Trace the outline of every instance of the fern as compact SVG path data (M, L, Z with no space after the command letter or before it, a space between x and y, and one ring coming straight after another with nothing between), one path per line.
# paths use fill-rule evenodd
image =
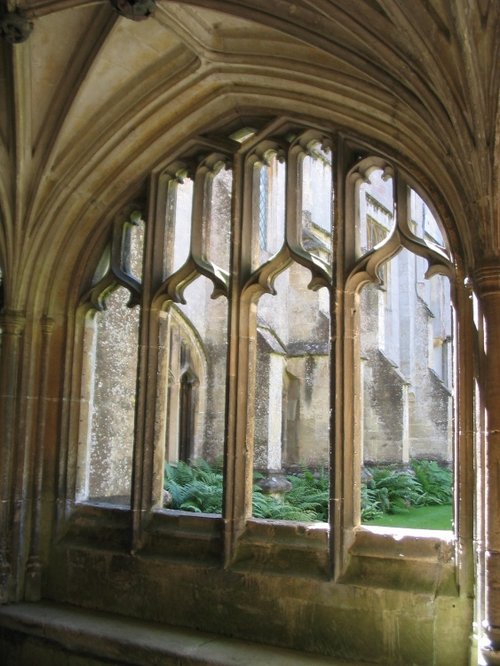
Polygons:
M164 487L170 494L171 500L168 508L204 513L222 513L223 481L222 474L213 470L208 463L197 461L192 466L182 462L175 464L165 464Z
M406 471L388 468L375 468L371 470L372 477L367 483L367 487L372 491L374 497L378 503L381 510L386 513L394 513L400 511L407 511L410 506L415 506L422 505L424 492L418 480L411 474Z
M371 480L361 484L361 516L363 521L375 519L385 513L405 512L412 506L423 506L431 504L446 504L452 501L452 473L435 462L412 460L410 470L401 470L394 467L380 467L371 469ZM280 498L264 493L257 482L263 475L255 471L252 500L254 517L280 520L311 521L324 521L328 520L329 479L325 469L314 473L305 467L299 472L287 477L292 485L292 489ZM223 474L220 462L214 465L200 458L189 463L165 464L164 487L169 494L169 508L200 513L221 513L223 500Z
M362 485L361 496L362 520L369 520L380 517L381 513L394 513L407 511L412 506L425 506L451 503L453 494L451 470L441 467L436 461L420 460L411 460L411 470L399 470L388 467L371 469L372 478Z
M367 521L382 517L383 513L380 500L378 498L378 493L373 489L367 487L366 483L361 483L361 521Z
M190 484L182 485L178 483L173 479L165 484L165 488L170 494L171 498L170 507L175 509L179 509L188 499L191 492L191 488Z
M165 480L172 480L181 485L186 485L190 483L194 480L195 476L193 468L185 462L180 461L174 465L166 463L165 466Z
M327 474L323 471L315 475L308 469L302 471L299 475L291 475L286 478L292 483L292 488L285 496L286 502L293 506L314 516L313 520L328 521L329 482Z
M426 505L430 505L451 504L453 495L452 478L452 472L448 469L440 466L436 461L422 460L412 460L411 465L415 477L419 482L422 488L424 497L422 502Z
M288 498L280 499L263 493L259 486L254 486L252 498L253 516L257 518L261 518L279 520L311 521L318 520L316 513L303 507L295 506L287 501Z

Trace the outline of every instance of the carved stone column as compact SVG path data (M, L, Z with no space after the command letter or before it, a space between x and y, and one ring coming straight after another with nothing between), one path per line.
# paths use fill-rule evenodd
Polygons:
M484 510L485 537L484 570L485 587L484 594L484 629L487 640L482 651L486 664L500 664L500 259L494 259L476 270L474 278L475 287L481 306L484 330L484 361L481 374L482 394L482 406L485 415L484 452L485 469Z
M16 311L4 311L0 321L0 326L2 333L2 348L0 370L0 523L0 603L4 603L12 599L13 587L11 563L11 544L12 492L14 451L16 444L17 406L20 360L20 356L22 352L22 337L25 325L24 313Z
M41 371L39 381L39 399L40 405L37 416L36 438L34 450L32 496L33 500L31 523L31 532L29 556L26 568L25 585L25 600L30 601L38 601L41 596L41 562L40 551L41 531L42 494L44 447L47 405L47 388L49 372L49 353L50 341L55 322L47 317L43 317L41 323L42 338L41 361Z

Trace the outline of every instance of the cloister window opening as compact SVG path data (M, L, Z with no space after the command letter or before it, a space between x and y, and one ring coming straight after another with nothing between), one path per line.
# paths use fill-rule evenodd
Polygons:
M453 397L452 344L453 327L451 293L446 261L440 253L446 253L446 245L442 231L427 205L412 188L403 189L405 218L394 215L393 177L386 171L376 168L369 171L358 190L356 206L357 222L356 227L358 255L384 258L377 266L373 280L363 286L359 296L359 387L362 409L357 437L361 453L361 517L365 524L452 530ZM435 272L427 272L433 261L442 267ZM421 241L429 248L423 257Z
M188 256L191 239L191 223L193 199L193 181L188 175L181 172L177 182L170 182L168 189L168 205L166 213L166 227L167 231L166 240L165 262L166 266L165 275L175 273L185 262Z
M269 190L283 192L269 212L269 218L284 222L275 226L275 255L260 255L261 264L254 262L254 280L264 287L257 301L255 351L249 370L249 393L253 392L248 420L252 422L254 474L253 515L259 518L326 521L328 517L329 480L330 346L330 308L328 267L331 263L332 207L332 152L323 140L307 134L292 142L287 154L278 148L266 179L260 179L258 197L260 214L261 202ZM326 286L312 291L309 287L317 265ZM284 192L285 170L288 182L294 184L293 191ZM273 276L268 284L263 283L262 276L271 271Z
M267 249L268 221L268 201L269 197L268 186L268 170L265 168L261 168L259 173L260 175L260 179L258 191L259 193L259 238L260 246L265 250Z
M252 197L253 225L259 232L255 235L252 267L255 269L279 251L283 243L285 222L285 203L286 163L280 150L271 148L266 151L264 149L258 160L253 164Z
M336 135L287 123L232 134L226 139L200 138L169 162L160 175L157 211L149 241L158 249L148 254L158 266L142 266L144 236L138 236L137 220L118 223L81 306L88 311L84 349L77 499L129 503L137 392L147 390L136 383L139 353L140 318L148 320L154 343L148 353L148 366L158 368L147 389L153 422L152 440L144 443L163 482L153 481L153 507L167 513L174 510L219 515L223 514L224 463L228 445L228 419L239 418L238 439L231 445L249 452L251 504L243 510L252 518L327 522L332 493L332 450L342 446L359 464L354 474L361 482L361 521L369 526L394 511L401 526L412 507L405 489L401 498L378 479L385 476L414 490L415 502L425 503L421 467L448 480L453 456L453 325L451 299L452 266L443 229L425 202L394 167L381 158L367 156L341 173L335 159ZM330 391L337 373L331 340L338 337L345 367L351 368L353 393L340 398ZM247 360L238 369L234 384L244 406L235 417L228 399L229 367L236 357ZM336 288L352 294L358 305L345 308L346 326L331 313ZM332 409L339 420L352 412L353 424L346 427L346 440L338 442L330 428ZM144 270L157 278L145 301L140 280ZM345 208L334 208L336 187L347 181ZM434 498L447 508L446 527L451 528L451 486L448 498ZM347 267L344 284L333 269L339 262ZM414 527L433 527L423 517ZM112 432L114 420L123 429ZM124 484L112 486L117 476Z
M139 305L143 263L144 235L144 222L139 211L132 211L127 219L117 221L94 274L93 287L83 300L82 308L85 314L83 345L81 421L77 477L77 498L81 500L101 501L130 505L133 453L140 314Z
M324 288L312 294L308 287L311 273L301 265L293 263L288 269L279 274L274 283L275 295L264 294L260 297L257 310L257 323L254 418L254 477L256 484L254 495L254 515L262 518L262 509L258 489L278 500L268 507L269 517L300 520L327 520L328 481L329 475L329 424L330 392L329 388L330 366L330 323L328 290Z
M159 345L162 357L158 366L163 369L158 387L158 411L164 435L158 437L158 447L164 442L166 465L174 465L181 461L185 463L201 460L220 468L224 450L227 337L227 301L223 296L216 300L211 299L213 285L207 278L200 276L186 288L184 294L185 304L169 304L165 324L160 329Z
M217 153L175 163L170 169L163 186L167 201L163 234L165 241L163 281L154 298L159 311L159 319L154 323L158 336L158 380L156 384L156 414L154 444L158 462L164 470L162 487L154 491L162 496L157 502L161 508L220 514L222 510L227 359L228 300L232 172L225 155Z

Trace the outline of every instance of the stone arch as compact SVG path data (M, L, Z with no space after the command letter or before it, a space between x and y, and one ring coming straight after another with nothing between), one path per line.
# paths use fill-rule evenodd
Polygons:
M166 362L161 364L163 377L161 381L166 383L164 418L165 422L165 462L174 463L180 460L186 462L203 456L207 406L206 401L207 368L206 355L201 341L193 325L177 306L171 304L166 311L166 323L161 334L162 340L168 355Z

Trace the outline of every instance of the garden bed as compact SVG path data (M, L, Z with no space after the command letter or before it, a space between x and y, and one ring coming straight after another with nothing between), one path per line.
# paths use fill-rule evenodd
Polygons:
M412 460L409 466L403 469L391 465L365 468L361 488L361 520L363 524L426 529L451 530L452 518L452 474L450 470L434 461L424 460ZM265 519L326 522L328 518L329 484L327 469L312 470L305 468L287 476L286 492L274 494L265 491L265 476L259 473L255 474L253 490L253 517ZM164 491L164 507L202 513L222 513L223 473L220 465L212 465L203 459L189 463L165 464Z

